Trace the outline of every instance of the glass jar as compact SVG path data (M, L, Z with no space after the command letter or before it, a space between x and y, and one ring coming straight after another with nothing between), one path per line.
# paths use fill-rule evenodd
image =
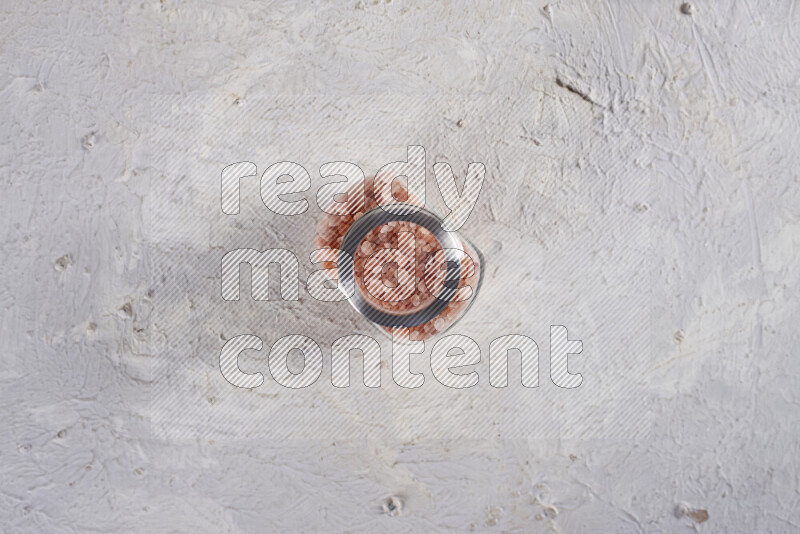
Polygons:
M411 200L406 189L397 183L392 184L393 196L401 203L379 207L374 197L372 183L366 182L364 201L337 215L326 214L320 222L315 243L318 248L339 249L337 264L322 264L327 268L336 268L339 278L339 287L350 287L349 303L367 320L390 337L394 328L407 328L409 341L427 340L450 329L467 311L476 298L483 279L483 257L477 248L457 232L447 232L442 226L442 217L431 210L402 203ZM348 194L348 200L358 196Z

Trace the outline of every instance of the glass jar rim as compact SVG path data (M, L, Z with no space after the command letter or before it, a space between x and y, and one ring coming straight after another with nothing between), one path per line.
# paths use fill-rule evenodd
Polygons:
M356 290L348 300L357 311L374 323L387 327L415 327L433 320L448 306L455 296L461 275L461 260L465 251L459 239L451 232L444 230L440 219L434 214L422 208L400 204L374 208L357 219L346 232L342 240L338 262L338 271L340 282L346 287L352 283L355 288L354 258L358 247L366 235L375 228L391 222L408 222L416 224L430 232L438 242L443 251L447 267L444 283L440 292L429 305L420 310L407 314L389 313L374 306Z

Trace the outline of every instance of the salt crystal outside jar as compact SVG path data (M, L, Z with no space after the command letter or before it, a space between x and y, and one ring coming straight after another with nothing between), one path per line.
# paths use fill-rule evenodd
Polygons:
M325 215L320 223L316 241L317 247L340 249L336 266L341 287L355 288L348 300L359 313L380 330L391 337L394 328L407 328L410 341L426 340L448 330L464 315L475 300L482 282L483 258L477 248L457 232L448 232L442 226L442 217L431 210L397 204L386 209L377 206L370 188L362 205L339 215ZM401 189L399 195L408 198L407 192Z

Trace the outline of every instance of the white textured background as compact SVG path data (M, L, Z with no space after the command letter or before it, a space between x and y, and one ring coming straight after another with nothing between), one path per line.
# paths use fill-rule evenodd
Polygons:
M513 532L787 532L800 530L799 451L798 306L800 219L796 145L800 107L800 18L792 2L699 2L693 15L682 13L678 2L599 2L414 4L398 1L329 4L243 3L4 3L0 23L0 140L3 192L0 298L3 366L0 370L0 524L4 532L508 531ZM158 439L151 433L152 261L147 206L160 182L161 149L151 133L172 127L163 111L164 99L210 102L254 115L266 95L312 94L368 99L389 92L450 102L455 114L438 126L475 132L478 110L458 115L458 104L495 94L515 102L555 100L564 114L549 125L543 112L505 125L512 142L529 141L532 155L557 161L537 168L536 180L515 173L482 202L480 217L497 218L492 202L565 192L554 185L565 177L602 180L598 199L610 198L621 185L616 171L581 166L579 152L603 136L611 154L630 159L651 197L629 206L631 213L647 213L652 243L652 353L644 355L651 398L643 408L655 421L647 437L638 440L508 439L433 440L420 436L404 441L368 436L341 441ZM515 207L532 237L546 249L566 213L529 213L521 203ZM200 129L196 156L217 169L240 158L218 151L225 126ZM462 163L487 148L439 137L437 142ZM192 199L202 177L187 174L176 202ZM503 139L493 137L485 145L501 167ZM402 506L400 515L384 514L383 503L393 495ZM255 154L260 171L279 156ZM302 160L311 172L324 161Z

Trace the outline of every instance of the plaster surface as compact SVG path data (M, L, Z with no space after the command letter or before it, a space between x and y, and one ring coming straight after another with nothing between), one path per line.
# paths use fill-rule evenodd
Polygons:
M790 532L800 530L798 303L800 228L797 134L800 111L798 12L794 2L405 2L103 2L46 0L0 7L0 147L3 189L0 291L0 418L0 524L3 532ZM557 260L513 267L513 285L487 279L482 303L502 324L488 325L472 310L464 325L482 343L520 327L545 344L549 317L532 303L507 299L517 286L547 291L588 275L627 272L603 267L646 261L647 308L631 335L646 336L635 352L587 350L583 361L631 362L640 378L635 414L646 416L645 432L570 434L564 421L550 421L543 432L504 423L503 432L434 432L433 425L360 431L347 402L327 407L346 425L317 435L271 435L259 424L244 434L196 419L226 409L222 376L212 368L215 354L197 350L196 382L180 381L207 403L173 433L157 425L181 417L167 409L158 359L172 316L201 325L195 347L220 347L225 336L252 331L271 343L293 322L311 330L307 310L286 305L264 317L240 317L241 332L223 332L191 306L164 309L158 277L164 258L194 257L203 276L233 236L212 212L184 225L193 209L215 205L220 170L234 161L254 160L260 173L275 160L295 158L311 172L337 157L358 159L368 172L403 155L398 147L418 142L429 148L430 161L449 158L457 175L473 160L484 158L491 179L464 231L498 266L531 249L553 254L568 242L599 243L587 261L596 268L554 281L536 279L537 269L568 272ZM243 239L280 237L281 226L267 224L250 196L238 222ZM602 336L601 319L585 301L569 300L585 346ZM397 101L413 109L385 140L369 128L369 113L391 110ZM425 415L438 394L426 392L415 406L386 389L387 414ZM335 331L364 329L363 323L339 316L316 333L325 350ZM603 215L647 233L598 233L595 216ZM495 392L485 384L471 392L477 415ZM301 398L281 395L280 407L302 411ZM329 382L317 390L322 405L335 395ZM638 283L612 285L626 299ZM609 416L626 419L619 403ZM542 388L542 398L567 399Z

